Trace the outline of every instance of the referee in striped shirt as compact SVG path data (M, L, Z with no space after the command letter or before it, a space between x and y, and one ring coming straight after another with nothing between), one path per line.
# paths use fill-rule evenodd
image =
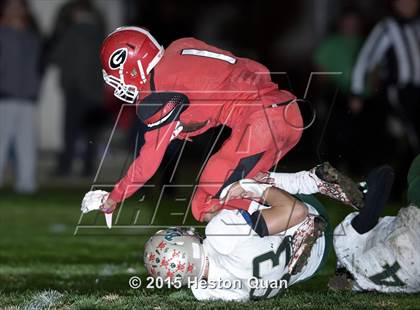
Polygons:
M387 87L387 96L393 112L401 121L411 148L416 153L420 153L420 35L419 0L391 0L393 15L382 20L376 25L361 49L353 71L351 90L353 96L350 102L350 109L356 114L362 110L363 106L362 96L365 92L367 75L380 64L382 77Z

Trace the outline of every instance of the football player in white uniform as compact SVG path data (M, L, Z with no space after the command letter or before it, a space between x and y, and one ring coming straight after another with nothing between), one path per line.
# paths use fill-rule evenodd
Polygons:
M372 171L369 175L367 181L367 193L364 203L364 208L359 212L355 212L348 215L341 224L337 226L334 232L334 247L337 257L337 275L331 279L329 284L330 288L338 290L345 289L356 291L368 291L408 293L420 292L420 158L420 154L412 164L408 177L409 188L408 193L409 206L401 209L397 215L378 218L388 198L393 182L393 170L388 166L383 166Z
M222 210L214 214L205 230L206 236L204 240L191 231L174 228L158 231L145 245L144 260L147 271L152 277L170 279L189 286L197 300L232 300L243 301L274 297L282 290L293 284L310 278L321 268L328 252L328 240L331 234L326 233L327 221L325 212L321 204L309 194L322 193L357 207L362 203L362 193L328 164L323 164L310 171L305 171L294 174L274 173L264 173L257 176L258 181L246 179L230 185L220 194L224 201L237 198L253 199L250 210ZM290 194L306 194L296 197Z

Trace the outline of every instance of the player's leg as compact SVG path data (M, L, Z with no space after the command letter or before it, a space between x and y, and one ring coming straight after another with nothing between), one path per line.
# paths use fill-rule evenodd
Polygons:
M362 208L359 214L353 219L351 224L354 229L360 234L366 233L374 227L375 227L378 222L380 214L384 208L390 194L394 178L394 173L391 167L386 165L375 169L369 173L367 180L368 192L365 198L363 210Z
M192 211L195 218L202 220L204 213L216 211L222 207L218 198L221 192L224 187L241 179L255 175L258 171L265 171L269 169L274 165L292 148L296 145L299 140L302 132L284 124L284 115L278 111L268 119L265 112L261 111L260 115L255 115L246 122L236 128L233 129L231 137L225 142L219 151L210 158L200 178L200 183L194 196L192 203ZM230 201L229 204L222 205L224 208L233 209L248 209L250 202L249 200L238 199Z
M359 186L351 179L337 170L326 161L310 170L297 172L298 173L278 173L274 172L262 174L255 179L258 181L271 183L275 186L291 194L302 194L306 195L318 193L325 195L333 199L340 201L353 207L359 210L363 205L363 195L359 189Z
M192 212L195 219L207 221L210 219L203 217L205 213L214 213L222 207L218 197L226 179L233 179L238 180L249 173L261 157L257 154L242 158L232 155L235 153L226 152L223 148L226 146L223 146L221 150L210 158L200 178L200 183L195 192L192 202ZM250 203L248 200L238 200L240 199L231 201L232 209L236 208L247 209Z

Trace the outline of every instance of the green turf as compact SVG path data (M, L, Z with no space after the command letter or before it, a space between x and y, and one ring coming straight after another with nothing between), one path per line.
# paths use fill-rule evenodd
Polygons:
M308 281L290 288L282 295L270 300L249 303L197 302L188 290L135 290L128 287L128 279L134 275L145 277L145 271L142 265L142 248L147 235L142 228L108 230L104 228L92 229L80 229L74 236L75 228L80 218L79 205L83 191L58 189L42 191L34 196L18 196L5 191L0 192L0 308L54 308L89 309L93 308L124 309L189 309L193 308L212 309L221 308L244 309L284 309L288 308L307 309L315 308L330 309L420 308L419 295L390 295L367 293L360 294L328 292L327 282L334 269L334 257L331 256L326 267L315 277ZM126 212L121 215L120 223L126 226L131 223L139 204L132 200L126 207ZM342 219L349 209L329 203L327 207L335 224ZM152 214L145 202L141 209L139 225L146 224ZM171 209L172 203L162 202L160 216ZM82 220L82 224L88 223L96 218L91 214ZM387 211L395 215L396 208ZM103 225L103 219L99 218L98 225Z

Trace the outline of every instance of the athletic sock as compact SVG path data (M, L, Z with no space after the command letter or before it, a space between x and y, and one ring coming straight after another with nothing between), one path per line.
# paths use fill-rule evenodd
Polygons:
M316 180L317 180L317 176L313 172L309 171L302 171L295 173L270 173L270 177L274 179L275 186L291 194L305 194L307 195L317 193L319 192Z
M386 165L375 169L369 173L367 181L368 188L368 192L364 200L364 206L356 217L354 217L351 224L353 227L359 234L363 234L375 227L378 222L379 217L389 197L394 179L394 173L391 167Z

